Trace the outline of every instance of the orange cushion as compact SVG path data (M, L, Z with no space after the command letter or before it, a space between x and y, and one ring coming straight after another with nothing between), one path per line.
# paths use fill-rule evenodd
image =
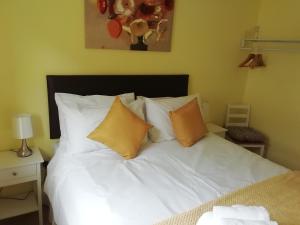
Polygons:
M133 158L137 156L143 141L143 140L151 126L141 119L134 113L127 108L121 101L119 96L117 96L114 101L109 112L101 124L92 132L87 137L93 140L100 142L106 145L110 148L115 151L122 156L127 159Z
M169 112L169 114L172 124L174 132L178 141L185 147L189 147L191 146L203 137L204 137L207 132L207 129L202 117L198 103L196 98L194 99L178 109L174 111Z

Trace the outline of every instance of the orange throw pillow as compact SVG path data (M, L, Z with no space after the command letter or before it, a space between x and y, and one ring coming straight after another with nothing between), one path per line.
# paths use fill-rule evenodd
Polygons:
M202 117L200 109L196 98L191 101L178 109L174 111L169 112L169 114L172 124L174 132L178 141L185 147L189 147L196 143L199 140L205 136L207 132L207 129Z
M141 119L134 113L127 108L121 101L119 96L117 96L109 112L103 121L93 132L88 135L88 138L102 143L106 145L113 150L122 156L127 159L131 159L137 156L141 146L144 138L147 134L148 130L151 126Z

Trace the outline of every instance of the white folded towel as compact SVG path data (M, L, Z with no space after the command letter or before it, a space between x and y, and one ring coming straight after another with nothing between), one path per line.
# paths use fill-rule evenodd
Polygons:
M215 218L213 212L205 212L198 221L196 225L278 225L278 223L273 221L267 221L249 220L230 219L219 219Z
M202 215L198 221L196 225L218 225L217 221L216 221L212 212L210 211L211 212L207 212Z
M249 206L239 205L235 205L231 207L221 206L214 206L213 209L213 214L215 218L220 219L224 219L228 218L231 219L248 220L269 221L270 221L270 217L268 212L264 207L258 206Z
M232 219L222 219L217 222L218 223L214 222L216 225L278 225L277 222L269 221L250 220L246 220ZM206 224L201 224L204 225Z

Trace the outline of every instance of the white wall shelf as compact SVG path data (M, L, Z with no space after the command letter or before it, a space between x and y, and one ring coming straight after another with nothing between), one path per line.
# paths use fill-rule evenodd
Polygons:
M294 40L274 39L258 39L252 38L254 39L243 39L241 43L241 50L254 51L264 52L267 51L279 51L296 52L300 52L300 44L300 40ZM273 44L271 47L267 45L271 44ZM296 47L296 45L299 45L299 46Z
M300 40L288 40L272 39L244 39L244 42L258 42L267 43L265 42L272 43L285 43L296 44L300 44Z

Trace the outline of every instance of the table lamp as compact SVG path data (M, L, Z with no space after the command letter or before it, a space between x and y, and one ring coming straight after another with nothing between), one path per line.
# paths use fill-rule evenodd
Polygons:
M32 123L31 116L30 114L20 114L15 117L15 130L16 138L22 140L22 144L20 148L18 149L17 153L18 157L27 157L31 155L32 155L32 150L28 147L26 138L27 139L33 137Z

